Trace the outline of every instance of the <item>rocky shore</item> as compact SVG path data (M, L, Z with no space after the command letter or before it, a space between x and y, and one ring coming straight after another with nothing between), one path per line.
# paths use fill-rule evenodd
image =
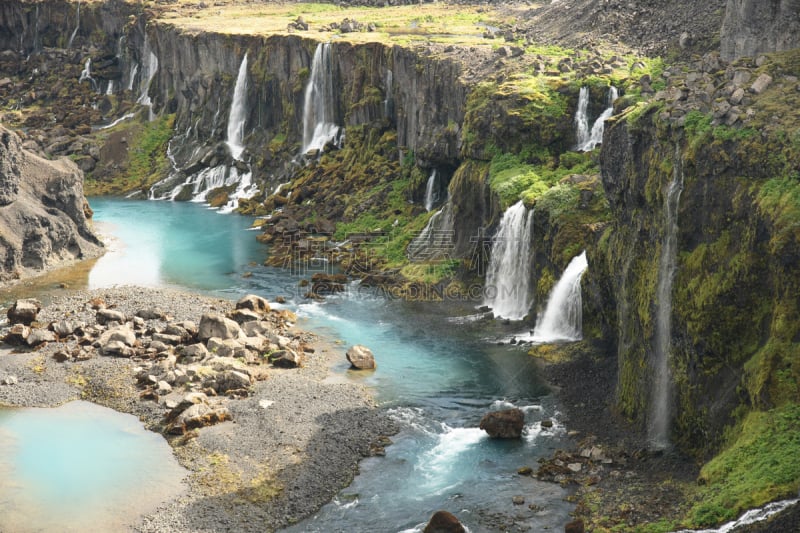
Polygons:
M184 495L132 526L135 531L270 531L294 522L314 512L351 481L362 457L381 453L394 427L381 411L375 409L366 390L358 385L325 382L331 361L346 356L295 326L296 318L288 309L272 309L267 301L253 296L234 302L171 290L129 287L72 293L57 297L41 308L30 324L5 324L1 329L7 343L0 346L0 404L12 406L53 406L80 398L138 416L150 429L162 433L172 446L179 461L189 470ZM25 304L20 304L15 320L25 322Z

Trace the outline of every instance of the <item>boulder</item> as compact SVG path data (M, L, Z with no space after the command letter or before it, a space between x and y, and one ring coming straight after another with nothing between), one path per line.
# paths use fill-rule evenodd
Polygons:
M253 322L258 322L261 318L261 314L251 310L247 309L237 309L229 314L228 317L236 322L241 325L246 323Z
M440 510L433 515L424 529L422 533L465 533L466 529L454 515L448 511Z
M355 345L346 351L346 355L347 359L353 367L360 370L363 369L375 369L376 367L374 356L370 349L362 345Z
M59 320L51 324L51 329L59 338L63 338L68 336L72 334L79 326L67 320Z
M203 315L200 321L198 335L200 340L206 341L214 336L223 340L228 339L236 339L241 333L241 327L234 321L225 317L219 313L211 312Z
M296 368L302 366L302 356L292 350L286 349L275 352L270 355L270 360L274 366L282 368Z
M226 370L216 375L216 381L217 385L216 389L218 393L224 393L229 391L249 388L251 384L251 379L248 375L238 371L232 370Z
M99 309L96 314L96 320L99 324L103 325L107 324L111 322L117 322L121 324L125 323L126 319L124 313L111 309Z
M207 343L208 351L220 357L237 357L241 358L246 356L246 349L239 341L232 339L226 339L224 340L213 336Z
M169 433L180 435L190 430L209 426L227 420L231 419L229 411L225 408L220 407L215 409L204 403L195 403L180 413L174 422L167 430Z
M120 340L113 340L103 345L100 352L104 355L124 357L130 357L134 355L133 349Z
M200 343L189 345L184 347L181 353L181 362L184 364L190 364L204 360L209 354L206 346Z
M514 408L505 410L489 412L481 419L479 426L484 431L492 438L520 438L524 425L524 414L520 409Z
M31 347L38 346L45 343L50 342L54 342L57 340L55 334L49 330L41 329L32 329L25 342Z
M157 307L155 308L151 308L138 310L135 314L136 316L146 320L159 320L163 319L167 315L164 311Z
M41 309L41 303L35 299L20 299L22 300L17 300L7 312L9 323L14 324L19 324L30 325L34 320L35 322L38 313Z
M136 336L134 331L126 325L127 326L119 326L109 329L100 336L97 342L100 346L106 346L109 342L118 341L131 348L136 342Z
M31 333L31 327L21 324L14 324L9 330L3 339L7 344L16 345L24 344Z
M750 92L756 94L760 94L766 90L772 82L773 78L767 74L761 74L750 87Z
M248 310L262 314L266 313L270 311L270 305L266 299L256 295L250 294L241 298L236 304L236 310Z
M154 333L152 337L153 341L162 343L168 345L179 345L182 341L182 337L178 335L173 335L165 333Z

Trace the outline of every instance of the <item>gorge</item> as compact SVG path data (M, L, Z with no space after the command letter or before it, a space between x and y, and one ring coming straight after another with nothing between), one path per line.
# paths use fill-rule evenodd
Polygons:
M581 427L580 403L616 428L602 445L631 451L630 462L657 473L647 479L669 486L675 506L651 506L646 496L625 513L631 495L606 477L577 483L575 516L593 530L650 528L660 532L717 525L753 507L797 495L800 476L794 457L800 420L800 232L800 150L797 30L800 5L784 0L771 11L745 0L706 3L641 1L634 7L588 0L565 0L535 7L438 5L339 8L330 4L242 5L230 1L211 6L122 1L14 0L0 6L0 99L3 139L2 168L4 280L62 261L100 254L76 180L82 170L89 193L201 203L255 217L250 235L269 247L267 263L307 274L347 275L338 292L353 282L459 321L451 326L516 353L497 368L527 367L527 351L555 368L552 373L586 395L581 401L564 400L565 427L592 434L597 426ZM454 395L465 419L427 418L447 425L441 445L484 453L472 408L506 400L504 388L479 387L468 378L452 386L487 392L478 399ZM383 316L373 302L346 303L314 290L314 283L293 303L312 309L353 305L357 314ZM64 167L40 192L25 169L28 165ZM31 204L43 230L31 236L22 231ZM474 368L496 356L465 347ZM510 404L529 408L541 396L527 391ZM48 219L66 211L71 235ZM262 267L236 265L258 279ZM324 509L318 520L332 520L336 510ZM370 382L381 399L384 382ZM413 344L436 343L422 334Z

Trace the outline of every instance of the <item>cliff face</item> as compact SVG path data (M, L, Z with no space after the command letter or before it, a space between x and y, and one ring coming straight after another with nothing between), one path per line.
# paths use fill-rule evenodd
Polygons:
M48 161L22 149L20 137L0 126L0 267L0 282L28 275L70 261L98 256L102 249L102 245L92 232L87 221L91 214L83 194L82 183L83 176L75 164L66 159Z
M800 46L800 1L796 0L728 0L720 36L721 54L724 59L733 60L743 57L754 57L759 54L793 49Z

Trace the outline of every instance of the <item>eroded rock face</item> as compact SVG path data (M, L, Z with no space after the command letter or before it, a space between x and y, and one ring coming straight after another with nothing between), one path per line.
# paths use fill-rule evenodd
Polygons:
M763 53L786 50L800 47L800 0L728 0L720 38L722 59L733 60L747 56L751 57Z
M64 262L93 257L100 254L103 246L89 227L85 211L86 200L83 193L83 175L72 161L64 159L49 161L23 149L19 137L12 132L0 126L0 282L24 276Z

